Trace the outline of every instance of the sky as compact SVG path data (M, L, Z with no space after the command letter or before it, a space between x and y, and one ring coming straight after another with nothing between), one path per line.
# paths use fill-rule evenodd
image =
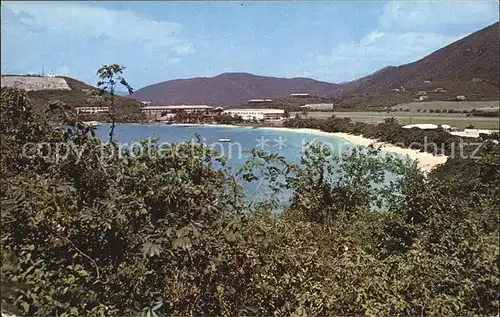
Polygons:
M420 1L251 1L107 2L99 1L77 2L70 1L38 2L1 1L1 74L39 74L43 71L76 78L92 85L97 83L96 71L101 65L117 63L126 67L124 75L135 89L155 83L179 78L210 77L226 72L243 72L276 77L306 77L334 83L350 81L369 74L389 65L397 66L415 61L467 35L498 21L499 17L498 0L444 1Z

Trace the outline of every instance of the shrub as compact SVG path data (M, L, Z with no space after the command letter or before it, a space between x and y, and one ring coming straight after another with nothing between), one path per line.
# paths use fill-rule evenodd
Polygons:
M2 89L1 112L10 116L0 118L1 170L2 308L26 316L57 316L262 315L288 316L403 315L495 315L499 308L499 226L496 206L500 176L497 160L500 148L491 142L481 152L478 160L453 159L426 177L414 162L390 155L379 156L376 150L355 148L336 157L319 145L308 147L298 164L288 162L280 155L252 151L248 161L237 171L230 170L224 157L206 145L199 143L172 144L160 147L152 140L142 142L142 149L151 155L139 156L125 150L122 157L108 155L115 148L94 137L93 130L77 122L66 122L66 129L54 129L35 113L29 99L22 91ZM328 131L360 132L390 142L409 142L426 138L449 145L455 138L443 131L404 130L393 117L377 125L351 122L349 118L303 119L298 117L285 123L291 127L312 127ZM20 155L25 142L65 142L83 147L81 157L71 152L65 160L55 160L55 152L43 158L30 158ZM241 188L242 182L266 180L270 189L264 201L250 201ZM273 207L283 189L292 193L291 204L279 215ZM387 173L394 176L389 183L386 178Z

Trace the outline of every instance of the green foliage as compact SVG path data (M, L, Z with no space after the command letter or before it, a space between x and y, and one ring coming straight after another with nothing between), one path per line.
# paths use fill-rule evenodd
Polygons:
M359 135L400 146L431 153L435 155L450 155L462 143L467 143L475 140L470 138L466 139L451 135L442 129L434 130L424 130L416 128L408 129L403 129L395 117L385 119L384 121L376 125L359 122L354 122L349 118L337 118L333 116L325 120L312 118L308 119L295 118L285 122L285 127L298 128L313 128L328 132L342 132Z
M103 65L97 72L99 79L97 85L100 90L100 94L94 96L98 103L109 106L108 114L111 122L111 126L109 134L109 143L113 144L114 131L116 122L115 97L115 90L119 83L127 89L129 94L133 94L133 89L123 76L123 72L126 67L116 64L111 65Z
M354 149L338 156L323 146L309 146L299 164L291 164L278 155L253 151L249 160L239 171L231 171L219 153L200 143L188 143L160 146L153 140L145 140L140 150L149 155L124 150L122 156L110 155L116 148L95 138L91 130L76 121L68 120L66 129L54 129L35 113L26 93L16 90L2 90L1 111L1 173L2 309L22 316L122 316L265 315L269 316L426 315L495 315L499 308L499 229L497 204L498 190L498 145L489 140L478 159L451 160L426 178L414 163L368 149ZM329 131L352 131L376 135L380 138L404 137L405 133L394 120L387 120L372 130L367 125L351 123L348 119L307 120L289 119L291 126L320 128ZM52 153L40 157L21 156L25 142L65 143L82 149L81 156L75 150L62 160ZM269 183L269 197L258 203L250 203L242 191L242 182L263 180ZM292 204L279 214L273 213L282 190L293 191Z

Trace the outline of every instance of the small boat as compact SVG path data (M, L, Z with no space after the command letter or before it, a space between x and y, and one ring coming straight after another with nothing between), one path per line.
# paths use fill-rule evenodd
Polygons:
M219 138L218 141L221 142L230 142L233 141L229 138Z

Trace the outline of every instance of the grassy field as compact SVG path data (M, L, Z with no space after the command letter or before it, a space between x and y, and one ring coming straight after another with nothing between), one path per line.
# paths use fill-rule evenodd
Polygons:
M348 117L355 121L376 124L385 119L386 118L395 117L402 124L417 124L422 123L447 124L453 127L464 128L471 124L476 128L481 129L499 129L499 118L473 117L468 117L464 114L454 114L406 112L394 112L390 113L382 112L319 112L309 111L306 117L315 118L326 118L332 115L339 117ZM292 113L291 115L292 119L296 113Z
M485 111L499 111L499 101L462 101L458 102L454 101L431 101L429 102L413 102L409 103L401 104L391 107L393 109L408 109L411 111L416 112L417 109L424 109L428 110L433 109L438 109L442 110L444 109L451 110L449 109L458 110L473 110L473 109Z

